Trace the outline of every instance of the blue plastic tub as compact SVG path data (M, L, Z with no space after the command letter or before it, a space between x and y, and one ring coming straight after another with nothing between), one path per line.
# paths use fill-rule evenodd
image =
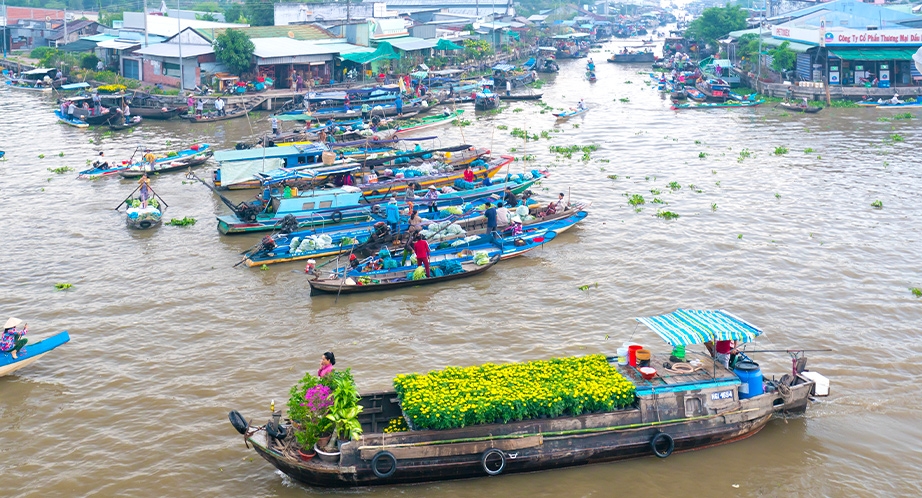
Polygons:
M745 399L754 397L764 393L762 373L758 364L751 361L741 361L734 367L734 373L740 378L741 382L739 389L739 399Z

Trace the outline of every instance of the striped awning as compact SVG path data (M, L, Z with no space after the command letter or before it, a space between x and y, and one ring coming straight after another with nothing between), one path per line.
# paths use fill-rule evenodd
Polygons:
M763 332L754 326L723 310L697 310L679 309L672 313L658 316L634 318L639 322L650 328L668 343L674 346L700 344L710 341L731 340L742 342L751 342Z

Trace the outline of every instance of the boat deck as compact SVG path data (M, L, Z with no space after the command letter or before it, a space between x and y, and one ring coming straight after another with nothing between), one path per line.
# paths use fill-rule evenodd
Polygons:
M697 389L707 386L730 385L741 383L738 376L721 365L715 365L714 361L706 352L696 352L686 351L686 362L697 361L701 363L692 373L675 373L667 371L664 367L664 363L669 362L669 354L651 354L650 366L657 370L657 374L652 380L645 380L636 368L629 365L616 365L617 370L635 385L639 396L653 391L662 392L663 388L673 392Z

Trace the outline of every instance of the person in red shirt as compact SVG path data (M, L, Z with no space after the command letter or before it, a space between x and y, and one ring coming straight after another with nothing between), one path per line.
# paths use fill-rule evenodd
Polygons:
M475 178L475 176L469 163L463 173L463 179L467 182L473 183Z
M413 247L418 263L424 265L427 278L430 278L430 267L429 263L430 249L428 243L419 233L414 236L415 243L414 241Z
M725 368L730 369L731 354L735 352L737 346L736 341L724 340L716 341L715 345L716 357L716 361L724 366Z

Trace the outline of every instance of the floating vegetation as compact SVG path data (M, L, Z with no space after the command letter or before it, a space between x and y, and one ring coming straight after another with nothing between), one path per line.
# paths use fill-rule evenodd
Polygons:
M699 159L704 159L708 157L708 155L707 153L702 151L701 153L700 151L698 155Z
M519 128L513 128L510 134L514 137L523 139L528 140L536 141L540 138L538 134L529 135L527 131L523 129Z
M46 156L43 154L39 154L38 157L40 159L42 159Z
M65 173L74 171L74 169L66 166L61 166L63 167L55 168L47 168L47 170L56 174L65 174Z
M776 193L773 195L777 198L775 199L779 199L781 198L781 194L780 193Z
M779 116L782 117L788 117L791 115L788 112L784 111L782 112L781 112Z
M613 175L608 175L607 178L611 180L618 180L619 176L615 174L611 174Z
M645 204L645 200L644 200L643 196L642 196L638 194L632 194L628 199L628 204L632 206L636 206Z
M588 290L591 286L592 287L598 288L599 285L598 282L596 282L591 285L583 285L578 287L579 290L584 291Z
M878 117L877 120L879 122L888 122L892 121L893 118L889 117Z
M58 290L67 290L73 287L73 285L69 283L59 283L55 284L55 289Z
M910 287L909 289L913 295L913 296L918 297L922 297L922 289L915 287Z
M600 159L597 161L604 163L610 163L610 159Z
M658 189L652 189L650 190L651 194L656 195L660 195L661 193L662 192Z
M711 209L712 211L716 211L718 209L718 205L716 203L712 203L711 205Z
M463 127L465 126L469 126L473 123L469 120L464 119L466 120L456 120L451 123L455 126Z
M898 134L891 134L889 138L891 141L896 142L902 142L904 141L904 137L902 135Z
M700 140L696 140L694 141L695 145L700 145L702 142Z
M185 217L181 219L173 218L171 219L168 224L174 226L188 226L196 224L196 219L189 217Z
M738 239L742 239L743 238L743 234L738 234Z
M893 119L896 120L905 120L912 119L916 116L908 112L904 112L906 113L901 113L894 116Z
M532 161L536 160L536 156L532 154L526 154L528 155L524 155L522 159L524 161Z
M64 155L65 155L63 151L62 151L58 153L59 157L64 157Z
M591 145L551 146L549 148L550 152L562 155L568 159L572 158L573 153L582 151L584 157L584 161L587 155L592 152L598 150L599 146L592 144Z
M871 206L878 209L882 209L883 206L882 201L878 200L876 200L871 203Z
M660 210L662 211L657 211L656 216L667 220L675 219L679 218L679 214L669 211L664 211Z
M524 109L522 108L515 108L511 111L514 113L519 113L524 111Z
M578 128L581 126L578 124L573 124L573 128Z
M632 81L631 80L627 80L623 83L626 84L632 84Z
M720 187L721 181L716 181L715 184L715 186Z
M785 147L783 146L779 146L775 148L774 153L776 155L781 155L786 154L790 151Z
M617 99L622 103L629 103L630 101L630 99L626 97L622 97L624 98Z
M678 190L682 188L680 184L678 182L672 181L674 182L670 182L668 185L669 188L674 191Z
M261 272L262 271L268 271L269 269L268 265L264 264L260 267Z
M496 128L500 130L507 130L508 128L508 126L506 125L498 125Z
M665 202L661 199L657 197L656 197L650 202L657 204L665 204Z
M739 155L737 160L740 164L741 163L746 159L752 157L752 153L751 152L748 148L743 148L739 153ZM716 170L712 170L712 174L716 174Z
M812 148L807 147L804 151L805 154L810 154L816 151Z
M543 130L540 135L541 137L542 138L550 140L552 138L550 134L552 132L549 130Z

